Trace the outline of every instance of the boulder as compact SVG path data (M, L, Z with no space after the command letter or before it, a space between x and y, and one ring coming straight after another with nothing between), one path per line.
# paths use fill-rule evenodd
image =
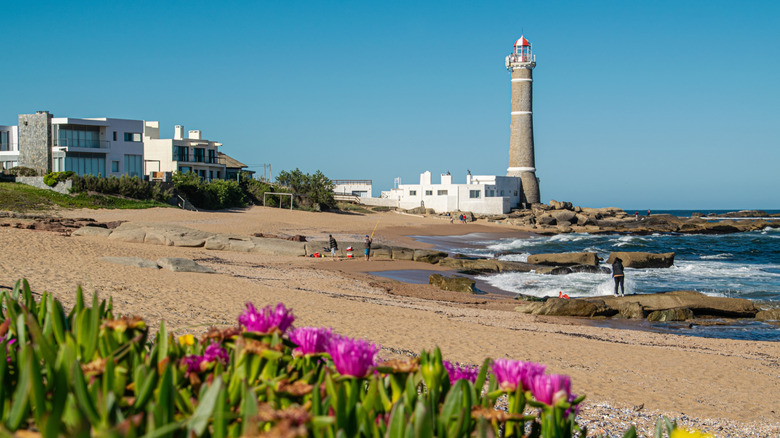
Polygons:
M251 250L253 252L259 252L267 255L284 256L305 256L306 254L305 244L306 243L280 239L267 239L253 237L249 239L253 246Z
M643 319L645 316L645 314L643 306L637 302L628 302L624 301L620 303L618 310L619 314L624 318L631 319Z
M424 262L434 264L440 260L447 257L448 255L447 253L439 251L418 249L414 251L413 261Z
M641 252L612 252L606 262L611 265L618 256L622 261L624 267L639 268L667 268L673 266L675 254L674 252L660 254Z
M458 276L446 277L439 274L431 274L429 277L429 282L430 284L438 287L443 290L470 293L476 293L474 286L476 281L465 277Z
M780 321L780 309L771 309L767 310L762 310L756 313L755 318L756 320L767 321Z
M414 250L405 248L392 248L392 259L397 260L410 260L408 261L414 260Z
M572 233L573 231L569 222L559 222L556 227L559 232L563 234Z
M664 293L650 294L637 294L621 298L608 296L598 298L598 300L604 301L607 306L618 309L622 302L637 302L648 312L684 307L690 309L698 316L713 316L743 318L753 318L759 310L752 301L746 299L708 296L696 291L673 291ZM586 301L590 298L581 298Z
M371 258L386 259L392 259L392 250L389 248L379 248L373 249L372 247L371 252ZM355 252L355 257L364 256L363 247L361 249Z
M653 311L647 316L647 320L654 322L677 321L684 321L693 319L694 315L693 310L683 307L670 309Z
M439 260L438 264L445 267L462 270L486 272L530 272L538 267L526 263L500 260L494 259L468 259L452 258L448 257Z
M108 237L109 239L132 243L144 243L146 232L143 228L126 227L120 226L112 232Z
M161 267L174 272L184 272L207 273L216 273L216 271L209 267L203 266L189 259L172 257L165 257L157 260L157 264Z
M205 241L204 248L208 250L229 250L230 246L229 235L215 235L210 237Z
M549 214L544 214L542 215L537 217L536 222L540 225L556 225L557 222L555 218Z
M553 211L550 215L555 218L558 224L560 224L563 222L567 222L571 223L575 221L576 213L569 210L561 210L559 211Z
M517 312L530 313L535 315L564 316L593 317L596 316L611 316L617 313L617 312L607 307L603 301L556 298L552 297L543 302L531 303L514 308Z
M71 235L74 236L96 236L105 237L109 236L112 232L112 230L106 228L93 226L85 226L74 231Z
M596 253L588 252L556 253L537 254L528 256L527 262L530 264L534 264L552 266L592 265L598 265L599 258Z
M127 266L137 267L144 268L159 269L160 267L156 262L149 260L143 259L139 257L103 257L99 259L111 263Z
M582 226L592 225L596 225L596 221L591 217L584 214L577 214L574 219L577 225Z

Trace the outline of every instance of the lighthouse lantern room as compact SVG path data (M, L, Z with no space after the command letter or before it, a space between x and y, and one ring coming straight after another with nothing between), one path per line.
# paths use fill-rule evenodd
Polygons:
M506 57L506 67L511 70L511 64L535 64L535 56L532 52L532 46L528 40L522 36L514 43L513 52Z

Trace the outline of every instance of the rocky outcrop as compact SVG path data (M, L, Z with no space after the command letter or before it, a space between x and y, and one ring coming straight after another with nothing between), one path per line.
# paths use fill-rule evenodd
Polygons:
M448 254L440 251L426 250L418 249L414 251L413 260L419 262L424 262L434 264L440 261L440 260L448 257Z
M624 267L637 268L667 268L673 266L675 254L674 252L660 254L641 252L612 252L606 263L611 265L618 256L621 259Z
M160 267L156 262L138 257L101 257L100 260L116 264L127 266L144 268L159 269Z
M31 230L57 233L65 236L69 236L83 227L100 228L107 230L116 228L122 221L106 222L98 222L90 218L69 218L49 217L34 215L23 215L5 215L4 217L18 218L23 219L29 219L29 222L6 222L0 223L0 227L8 227Z
M217 273L214 269L199 264L192 260L184 258L166 257L157 260L157 265L174 272L184 272L207 273Z
M541 315L578 316L589 316L587 309L596 310L593 316L605 316L620 315L624 317L634 319L643 317L657 311L665 311L673 309L688 309L692 314L686 318L715 316L720 317L747 318L755 317L759 311L752 301L745 299L718 297L712 297L693 291L674 291L657 294L640 294L624 297L600 296L602 297L575 298L568 300L556 298L549 298L543 302L530 302L516 307L516 311ZM561 303L561 301L591 303L594 307ZM680 317L685 311L679 310L674 313L675 317ZM672 316L654 316L654 318L669 318Z
M598 265L599 258L596 253L586 252L581 252L577 253L574 252L570 253L561 253L537 254L528 256L527 262L531 264L554 266L591 265Z
M476 293L474 280L464 277L458 276L446 277L439 274L431 274L429 277L429 284L436 286L443 290L460 292L471 293Z
M558 298L550 298L541 302L537 301L525 303L515 308L516 311L523 313L529 313L535 315L562 316L595 317L598 316L612 316L618 312L606 306L604 302L596 299L587 301L583 300Z
M770 309L768 310L762 310L756 313L755 319L763 321L780 321L780 309Z
M686 321L694 318L694 314L692 310L684 307L682 308L678 308L663 310L652 311L647 317L647 320L653 322L680 321Z
M489 272L529 272L538 268L538 266L520 262L516 262L493 259L472 259L448 258L439 259L438 265L449 268L468 271Z
M611 270L605 267L590 265L575 265L573 266L562 266L556 267L546 271L540 270L535 271L538 273L544 273L554 275L565 275L575 273L585 273L606 274L610 274Z

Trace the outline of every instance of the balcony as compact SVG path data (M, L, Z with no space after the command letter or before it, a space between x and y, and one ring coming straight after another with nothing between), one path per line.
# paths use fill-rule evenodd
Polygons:
M68 151L95 152L106 151L110 149L110 142L105 140L84 139L54 138L53 141L53 147L57 148L62 151Z
M225 164L220 162L216 156L212 156L197 154L192 152L190 153L173 153L172 158L173 161L189 163L219 164Z

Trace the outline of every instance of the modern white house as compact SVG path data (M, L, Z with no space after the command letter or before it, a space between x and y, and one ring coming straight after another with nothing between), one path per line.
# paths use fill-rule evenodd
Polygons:
M333 193L337 195L345 195L372 198L372 180L332 180L333 185L334 183Z
M9 169L18 165L19 156L18 143L18 127L13 125L9 126L0 125L0 170Z
M223 143L203 139L200 130L189 130L186 139L184 135L184 127L180 125L175 125L173 138L160 138L160 132L159 121L145 121L143 128L143 143L146 174L153 180L167 179L164 175L179 172L192 172L207 180L226 178L226 167L223 160L219 160L219 153L218 149Z
M19 114L19 126L0 126L0 160L3 170L18 166L33 167L43 172L56 171L72 171L79 175L120 176L124 174L140 176L143 174L143 145L141 137L143 129L143 121L126 119L54 117L46 111L39 111L35 114Z
M483 215L508 213L519 205L521 198L521 181L519 177L488 175L466 175L466 184L459 184L453 183L452 174L441 174L441 182L435 185L432 181L432 175L429 170L421 174L420 184L402 184L391 190L382 192L382 198L396 201L396 207L404 209L423 207L432 209L438 213L457 211L466 211Z

